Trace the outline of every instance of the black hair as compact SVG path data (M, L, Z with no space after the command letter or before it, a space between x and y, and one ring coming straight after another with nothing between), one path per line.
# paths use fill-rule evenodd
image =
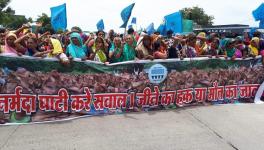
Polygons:
M193 40L196 40L196 35L191 33L191 35L190 33L187 37L187 43Z
M160 32L159 31L155 31L154 34L156 35L160 35Z
M172 35L173 33L173 31L172 30L168 30L167 33L167 35Z
M121 34L119 35L122 40L124 35L124 34Z
M96 36L98 36L101 31L105 36L105 32L103 30L99 30L96 32Z
M211 42L216 41L219 46L220 44L220 42L219 38L214 38L211 40L213 41Z
M257 31L253 33L253 37L257 37L260 38L261 36L261 32Z
M71 30L75 30L74 29L80 32L82 32L81 28L77 26L75 26L71 28Z
M129 34L133 34L135 32L133 28L129 28L127 32Z
M161 41L157 40L159 41L155 41L153 45L153 50L156 51L158 50L161 45Z
M7 30L3 27L0 27L0 33L5 33L6 31Z

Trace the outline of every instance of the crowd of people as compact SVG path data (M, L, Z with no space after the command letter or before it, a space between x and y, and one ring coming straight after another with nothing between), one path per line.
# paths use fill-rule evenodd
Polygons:
M167 31L167 35L163 36L156 32L150 35L143 31L140 33L135 32L133 28L128 29L127 33L123 34L119 34L111 30L107 33L103 31L98 31L94 33L85 34L79 27L72 27L71 31L64 32L59 34L52 34L47 32L40 34L39 30L42 24L38 24L35 33L32 33L29 25L24 25L20 28L14 31L10 31L3 28L0 31L0 51L1 55L23 56L25 55L29 56L46 58L46 57L59 59L64 64L69 64L74 58L78 58L84 61L87 60L91 60L104 63L114 63L135 60L143 60L166 59L178 58L182 59L186 58L203 57L215 58L222 57L234 59L239 58L255 57L259 55L264 56L264 39L261 38L261 34L257 32L251 37L246 33L242 36L238 36L231 39L217 33L206 34L204 31L197 34L191 33L187 35L174 34L171 30Z

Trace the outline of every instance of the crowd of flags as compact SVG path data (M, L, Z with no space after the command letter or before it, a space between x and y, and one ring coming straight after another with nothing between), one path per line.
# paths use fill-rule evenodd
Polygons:
M155 23L150 23L145 29L145 30L148 34L152 34L156 31L160 32L161 35L166 35L166 32L170 30L174 33L181 33L192 32L193 30L193 21L184 19L183 20L182 13L178 11L171 14L166 15L161 23L155 31L154 24ZM67 27L67 20L66 3L64 3L64 4L50 8L51 12L51 24L55 31L57 31L60 29L64 31ZM132 3L132 4L124 8L121 12L121 18L123 22L123 24L119 27L127 29L127 27L136 29L137 27L137 21L136 17L133 17L129 26L128 23L131 16L135 3ZM257 9L252 12L253 16L254 17L256 21L260 21L259 28L264 28L264 3L262 3ZM105 28L103 18L96 23L97 30L104 30Z
M252 12L253 16L254 17L256 21L260 21L259 26L259 28L262 28L263 30L264 26L264 3L262 3L257 9Z

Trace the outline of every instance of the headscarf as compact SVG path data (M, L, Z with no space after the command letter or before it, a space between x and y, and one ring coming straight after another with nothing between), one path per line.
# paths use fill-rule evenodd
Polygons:
M221 40L220 43L220 47L223 49L225 49L228 43L229 39L230 38L225 38Z
M79 33L72 33L70 36L70 45L68 45L66 52L66 53L70 54L73 58L82 58L86 56L87 48L83 43L82 39ZM80 46L75 45L72 40L72 38L77 38L80 44Z
M250 47L250 54L254 56L257 56L259 53L258 47L253 46L250 42L249 49ZM251 40L251 42L255 42L258 46L259 44L260 39L257 37L253 37Z
M5 40L4 53L6 54L15 55L13 56L18 56L17 53L16 49L15 49L7 44L7 39L10 37L15 37L16 40L17 38L17 36L13 33L11 32L7 34Z
M96 50L97 46L96 42L97 38L101 38L99 37L97 37L94 42L93 51L94 53L96 51L95 61L103 62L103 63L107 61L107 58L103 50L101 49L97 51Z
M136 54L135 49L126 43L124 46L124 50L123 53L124 57L124 61L134 60L136 56Z
M122 46L118 47L116 47L114 43L115 41L119 41L121 45L121 38L119 37L115 37L112 45L110 49L110 54L112 52L113 53L112 62L114 63L118 62L122 62L123 61L123 57L122 53L121 55L118 59L116 56L116 54L120 53L122 51L121 47L122 49Z
M206 39L206 33L204 32L200 32L197 36L197 38L202 39Z
M152 43L153 45L155 41L156 42L160 37L159 35L153 34L152 33L151 38Z
M149 35L144 35L139 43L136 48L137 51L142 51L144 56L152 55L152 46L151 48L152 43L151 38ZM149 40L151 42L149 43L150 45L151 46L147 47L145 46L144 43L145 40Z
M232 48L227 48L229 44L230 44L235 41L233 40L235 39L228 39L225 45L226 53L227 57L233 57L235 53L236 49L234 47Z
M60 41L56 39L50 38L51 42L53 46L53 51L47 55L49 56L47 57L54 57L62 53L63 53L63 51Z
M260 39L258 37L254 37L251 39L251 43L253 41L257 43L258 46Z

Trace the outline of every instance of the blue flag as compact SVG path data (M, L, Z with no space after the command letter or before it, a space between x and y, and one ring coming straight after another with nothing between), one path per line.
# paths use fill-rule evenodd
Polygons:
M257 9L252 12L253 16L254 17L256 21L263 20L264 20L264 3L262 3Z
M102 18L101 20L98 20L100 21L96 24L98 32L100 30L104 30L104 23Z
M133 17L131 23L132 24L136 24L137 20L136 22L136 17Z
M54 30L58 31L59 29L66 30L67 26L67 18L66 7L66 3L63 4L55 7L52 7L50 8L51 12L51 23Z
M134 26L130 25L129 24L128 29L133 28L133 27Z
M147 34L150 35L154 33L155 31L154 27L154 23L151 23L146 29Z
M133 8L135 4L135 3L132 4L123 9L121 13L121 17L123 21L123 25L120 26L120 28L126 28L127 24L132 12Z
M164 17L165 19L165 23L166 31L172 30L175 33L182 33L183 28L182 25L182 16L180 12L175 12L175 13L168 15Z
M161 35L165 36L166 34L165 20L163 20L163 21L157 29L157 30Z
M264 29L264 20L260 20L259 27L260 29Z

